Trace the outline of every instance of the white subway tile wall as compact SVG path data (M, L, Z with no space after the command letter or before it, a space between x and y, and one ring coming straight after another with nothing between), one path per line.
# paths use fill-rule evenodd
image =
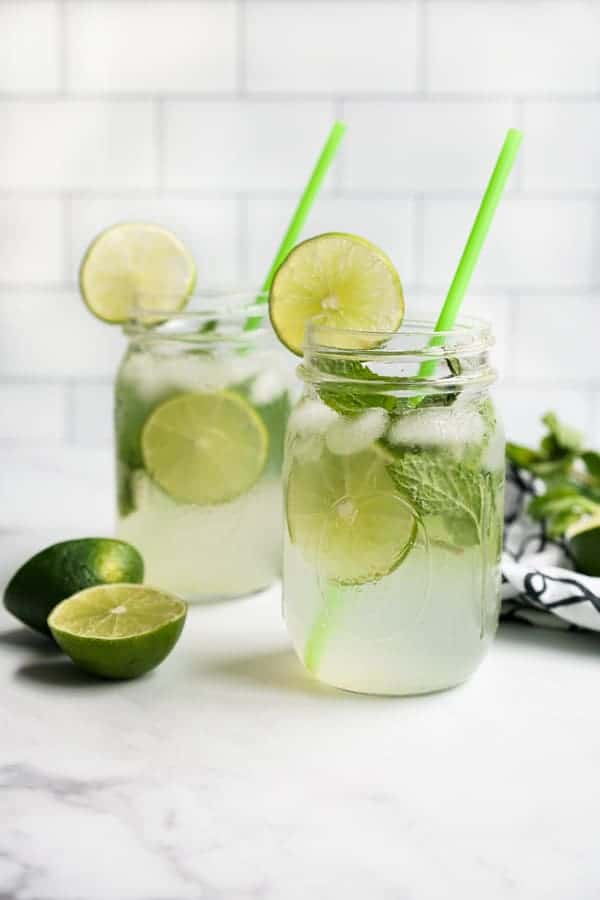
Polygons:
M91 318L76 293L77 268L85 248L100 229L119 220L155 220L174 230L188 243L198 262L200 284L260 282L316 153L333 118L345 118L350 130L304 233L335 229L364 233L393 256L405 283L409 309L417 313L440 303L453 272L485 182L507 126L516 125L526 132L522 153L484 251L465 310L491 319L498 339L493 359L501 374L498 394L512 439L536 440L541 413L553 407L600 444L600 365L596 345L600 327L600 144L600 0L239 0L1 0L0 5L0 405L0 445L34 453L76 446L92 450L110 444L112 380L125 343L120 332Z

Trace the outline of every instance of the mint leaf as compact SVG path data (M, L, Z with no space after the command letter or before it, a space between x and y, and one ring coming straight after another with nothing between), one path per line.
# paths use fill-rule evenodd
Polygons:
M547 459L552 459L569 454L577 453L582 450L583 440L583 436L578 430L566 425L559 420L555 413L549 412L542 417L542 421L548 429L548 435L542 440L541 449Z
M593 500L583 495L576 485L565 482L551 487L544 493L532 499L528 507L528 512L531 517L537 520L545 520L548 534L553 537L557 537L561 535L573 524L585 515L600 512L600 505Z
M586 451L581 454L581 457L589 474L595 479L600 480L600 453L593 451Z
M506 447L506 455L508 460L520 468L529 469L541 459L539 453L532 449L511 442L507 442Z
M396 413L413 408L410 399L394 396L394 378L379 375L357 360L340 358L320 358L314 361L318 369L326 375L330 375L349 381L340 383L324 381L318 384L317 389L320 399L333 410L343 415L355 415L369 408L382 408L391 413ZM457 397L455 393L424 396L420 404L420 408L451 405ZM380 391L376 389L375 383L379 383Z
M480 539L484 500L481 474L455 460L447 454L434 454L430 452L405 452L394 460L387 468L397 490L408 498L420 516L439 515L445 518L452 534L459 543L471 544Z

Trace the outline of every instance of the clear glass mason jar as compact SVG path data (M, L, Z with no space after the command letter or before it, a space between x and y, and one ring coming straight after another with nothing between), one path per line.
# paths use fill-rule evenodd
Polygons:
M299 370L305 390L288 424L285 459L284 617L296 651L306 667L321 681L351 691L394 695L422 693L447 688L465 680L479 664L495 632L499 616L500 560L503 521L504 435L488 389L496 376L487 359L493 335L486 323L467 318L452 331L434 336L432 322L405 322L399 333L379 334L331 329L313 319L307 330L304 361Z
M196 296L183 312L161 314L155 297L143 305L125 329L129 343L117 376L115 414L118 494L118 536L136 546L144 557L148 583L193 599L239 596L265 588L281 575L281 469L285 428L290 408L290 385L294 382L286 355L270 329L265 305L253 306L257 294L214 293ZM259 315L260 326L246 331L246 321Z

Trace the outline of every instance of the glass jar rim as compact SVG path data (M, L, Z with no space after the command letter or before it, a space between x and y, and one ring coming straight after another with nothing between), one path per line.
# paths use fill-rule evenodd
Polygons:
M236 334L250 340L263 335L269 330L268 295L259 289L247 288L211 287L196 291L177 309L178 295L170 295L165 292L157 293L139 293L123 327L126 335L131 338L154 338L162 340L175 340L210 339L214 332L205 326L218 323L221 330L226 330L229 340ZM245 325L251 320L255 320L254 326L246 331Z
M355 355L360 357L383 358L391 356L406 357L422 356L426 358L438 358L488 350L494 343L492 327L485 319L474 316L461 316L452 329L436 331L436 316L415 319L405 319L398 330L389 331L341 328L325 324L322 316L316 316L307 323L305 335L305 351L318 352L338 352L344 355ZM417 345L422 340L422 347Z
M306 327L303 363L299 366L298 375L307 383L319 383L326 381L337 389L397 391L410 395L414 393L452 393L471 388L484 389L496 380L496 372L489 363L488 351L494 342L491 325L481 318L462 316L451 330L435 331L436 316L419 319L405 320L397 331L374 331L336 328L325 324L322 317L313 318Z

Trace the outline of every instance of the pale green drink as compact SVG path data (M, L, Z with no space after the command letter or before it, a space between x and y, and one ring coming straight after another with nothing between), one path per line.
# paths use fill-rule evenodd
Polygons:
M117 534L137 547L145 559L147 583L195 599L238 596L265 588L279 577L281 569L281 470L284 433L290 407L291 374L286 358L264 322L262 327L246 335L243 326L250 309L241 297L202 298L199 310L193 300L188 311L157 320L156 314L142 316L126 328L130 343L119 371L116 388L116 422L119 517ZM214 311L204 308L212 300Z
M469 322L444 337L444 346L432 353L445 353L432 376L419 377L419 369L432 352L428 347L433 326L405 323L400 333L383 336L380 349L356 350L358 334L309 325L302 376L305 382L304 396L290 418L286 450L286 522L284 556L284 607L287 626L300 659L320 680L348 690L385 694L419 693L445 688L463 681L480 664L498 623L504 468L504 438L488 389L494 376L486 358L491 335L483 323Z

